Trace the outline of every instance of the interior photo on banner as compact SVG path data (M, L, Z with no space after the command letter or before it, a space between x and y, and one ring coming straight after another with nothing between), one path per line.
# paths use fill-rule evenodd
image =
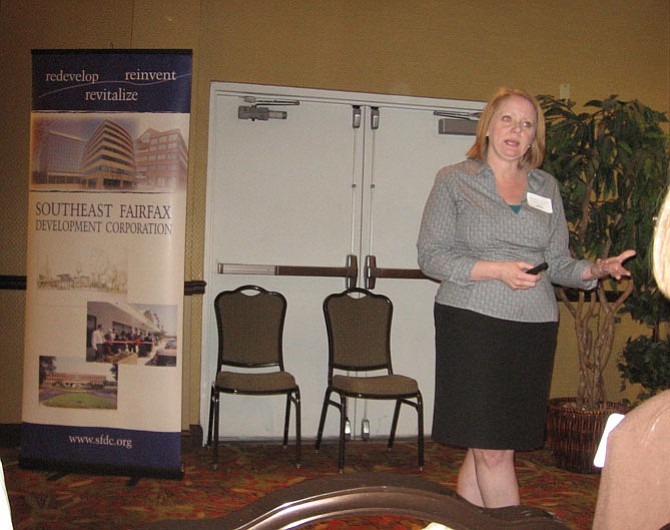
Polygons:
M181 475L181 390L185 223L192 60L191 50L34 50L30 154L25 351L20 465L25 467L98 470L135 474Z

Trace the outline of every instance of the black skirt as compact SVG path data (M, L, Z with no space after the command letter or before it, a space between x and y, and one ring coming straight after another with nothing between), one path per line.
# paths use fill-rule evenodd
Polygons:
M544 440L546 415L558 327L558 322L531 323L503 320L435 303L436 349L436 372L435 405L431 438L441 443L471 448L529 450L540 447Z

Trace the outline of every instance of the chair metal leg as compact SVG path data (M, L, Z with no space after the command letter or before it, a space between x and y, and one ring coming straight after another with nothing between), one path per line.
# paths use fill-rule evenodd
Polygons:
M213 432L214 430L213 443L213 468L215 471L218 467L218 457L219 435L219 423L220 401L220 397L219 393L214 388L212 396L212 405L211 405L214 409L214 425Z
M392 422L391 429L387 445L387 447L389 450L393 447L396 434L399 417L400 410L403 400L399 399L396 401L393 418Z
M209 415L208 422L207 443L207 447L211 447L212 440L213 418L214 411L213 408L213 395L214 389L212 386L210 393L210 398Z
M418 466L421 471L424 465L424 412L423 405L422 396L421 392L417 392L417 404L418 426Z
M332 389L328 388L325 393L317 434L315 445L315 450L318 452L320 448L328 408L330 400L331 390Z
M387 447L390 449L393 447L401 405L404 403L411 406L416 409L418 422L417 429L418 466L421 471L424 465L424 417L422 396L420 392L415 396L416 402L405 399L401 399L396 401L392 425Z
M325 394L317 434L315 445L315 450L319 451L322 440L323 434L328 408L331 405L339 409L340 415L338 449L338 466L339 472L343 472L344 466L344 454L345 432L345 427L347 418L346 411L346 397L340 394L340 404L331 399L332 389L328 388Z
M340 394L340 398L341 402L340 407L340 428L338 446L338 469L341 474L344 470L345 456L344 452L345 450L345 431L347 416L347 400L344 395Z
M285 417L283 435L283 446L285 449L288 445L289 427L290 422L292 394L291 392L287 392L286 397L285 413Z
M301 467L301 401L300 392L298 388L295 392L295 396L294 401L296 416L296 467L299 468Z

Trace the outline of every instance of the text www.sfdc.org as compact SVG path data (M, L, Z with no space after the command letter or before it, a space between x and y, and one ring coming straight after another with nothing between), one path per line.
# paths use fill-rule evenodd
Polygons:
M103 434L96 436L68 435L69 443L73 444L90 445L98 445L120 447L128 449L132 449L132 439L115 438L107 434Z

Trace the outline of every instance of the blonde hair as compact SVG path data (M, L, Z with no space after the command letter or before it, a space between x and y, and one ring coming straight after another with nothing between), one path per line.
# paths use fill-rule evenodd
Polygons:
M670 237L670 191L668 191L664 199L659 212L655 228L653 241L652 264L653 272L657 285L666 298L670 298L670 263L668 259L670 252L668 237Z
M488 102L479 120L475 142L467 153L467 158L485 160L489 143L487 133L490 124L493 116L504 100L510 97L517 96L524 98L532 104L536 112L535 136L529 148L520 162L520 165L526 165L537 169L543 162L545 151L545 124L544 115L538 101L531 95L523 89L501 87Z

